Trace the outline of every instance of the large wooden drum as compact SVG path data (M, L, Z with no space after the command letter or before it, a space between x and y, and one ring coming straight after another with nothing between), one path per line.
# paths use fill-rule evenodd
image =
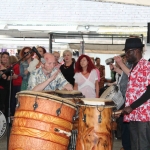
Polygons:
M76 104L81 103L81 98L85 98L85 96L79 91L75 90L71 91L61 90L57 90L55 91L56 95L57 95L63 98L66 98ZM77 118L74 118L73 123L73 129L77 129L78 127L78 123L79 119L78 121L78 115Z
M11 131L9 143L9 150L67 150L68 148L69 141L71 134L72 126L73 128L72 122L72 118L75 114L76 108L75 104L70 101L69 100L58 97L57 96L39 92L26 91L22 91L22 92L17 93L18 102Z
M77 139L76 150L112 150L112 109L114 106L114 102L112 102L112 101L100 98L95 98L91 99L85 98L86 99L82 99L84 103L84 105L79 105L79 118L78 135Z
M56 94L61 97L66 98L73 102L73 103L77 104L81 103L81 98L85 98L84 94L83 96L82 93L79 91L75 90L71 91L61 90L56 90L55 93ZM68 150L75 150L76 145L76 141L78 132L77 128L78 130L78 124L79 120L78 116L78 112L76 112L76 114L73 118L73 127L72 134L71 136L69 145Z

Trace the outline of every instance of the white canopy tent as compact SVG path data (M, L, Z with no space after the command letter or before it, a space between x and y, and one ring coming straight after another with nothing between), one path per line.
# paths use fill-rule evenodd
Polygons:
M150 0L101 0L99 1L112 2L123 3L130 4L141 5L150 6ZM98 0L94 0L96 1Z

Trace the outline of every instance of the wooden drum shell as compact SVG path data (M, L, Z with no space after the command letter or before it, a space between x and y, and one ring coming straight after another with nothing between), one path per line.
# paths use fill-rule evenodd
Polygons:
M56 128L62 130L66 132L71 132L73 126L72 123L72 117L74 116L76 109L74 104L62 98L60 98L56 96L52 96L48 94L36 92L35 91L33 95L32 92L27 91L25 92L19 92L18 95L18 100L20 104L20 105L16 110L12 127L10 136L9 145L9 150L52 150L50 149L57 150L67 150L69 142L70 136L69 138L66 134L60 133L55 131ZM62 105L60 116L56 116L56 110L61 106ZM38 104L37 109L36 107L35 111L33 106L35 102ZM65 102L62 104L62 100Z
M112 118L111 120L112 112L112 108L110 107L105 107L103 111L101 112L101 116L102 120L101 123L98 123L98 117L100 114L99 110L98 112L96 105L95 107L91 106L92 107L86 106L80 106L79 111L79 119L78 134L77 141L76 150L112 150ZM86 114L86 124L83 120L83 115ZM104 108L102 107L97 107L101 110Z
M74 104L81 103L81 98L85 98L85 96L79 91L75 90L71 91L61 90L56 90L55 93L56 94L59 96L67 99L74 103ZM73 120L73 130L74 130L78 129L78 126L79 118L76 118L76 120Z

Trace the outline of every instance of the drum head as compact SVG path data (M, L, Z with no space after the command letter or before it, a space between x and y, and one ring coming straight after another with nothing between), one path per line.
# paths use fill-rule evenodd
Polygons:
M40 91L38 92L50 94L52 95L55 95L55 91L49 91L51 90L47 91Z
M0 110L0 138L2 138L3 137L5 133L7 128L7 124L6 119L2 112Z
M102 93L101 98L109 99L113 101L115 104L117 109L121 108L121 107L124 103L125 100L124 99L122 95L122 94L118 88L118 86L117 85L113 85L109 87L103 92L103 95Z
M84 105L85 105L89 106L87 105L92 106L102 106L111 107L115 107L115 105L113 101L111 100L106 99L102 98L82 98L81 100L83 101Z
M115 93L115 86L113 85L109 87L102 93L103 94L99 97L102 98L113 100L112 99Z
M29 91L23 91L19 92L16 94L18 98L19 95L23 96L21 95L28 95L33 96L31 95L41 97L46 99L47 101L48 99L48 98L52 100L62 102L63 101L65 103L74 107L76 107L76 105L72 102L69 100L59 97L58 96L45 93L41 92Z
M63 90L57 90L55 91L58 96L65 98L84 98L84 97L80 91L75 90L71 91Z

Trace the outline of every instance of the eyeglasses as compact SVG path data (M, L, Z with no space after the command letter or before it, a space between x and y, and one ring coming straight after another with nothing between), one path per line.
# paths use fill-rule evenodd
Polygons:
M136 50L135 48L133 49L128 49L125 53L125 54L129 54L131 51Z
M30 52L28 51L29 52L24 52L24 55Z

